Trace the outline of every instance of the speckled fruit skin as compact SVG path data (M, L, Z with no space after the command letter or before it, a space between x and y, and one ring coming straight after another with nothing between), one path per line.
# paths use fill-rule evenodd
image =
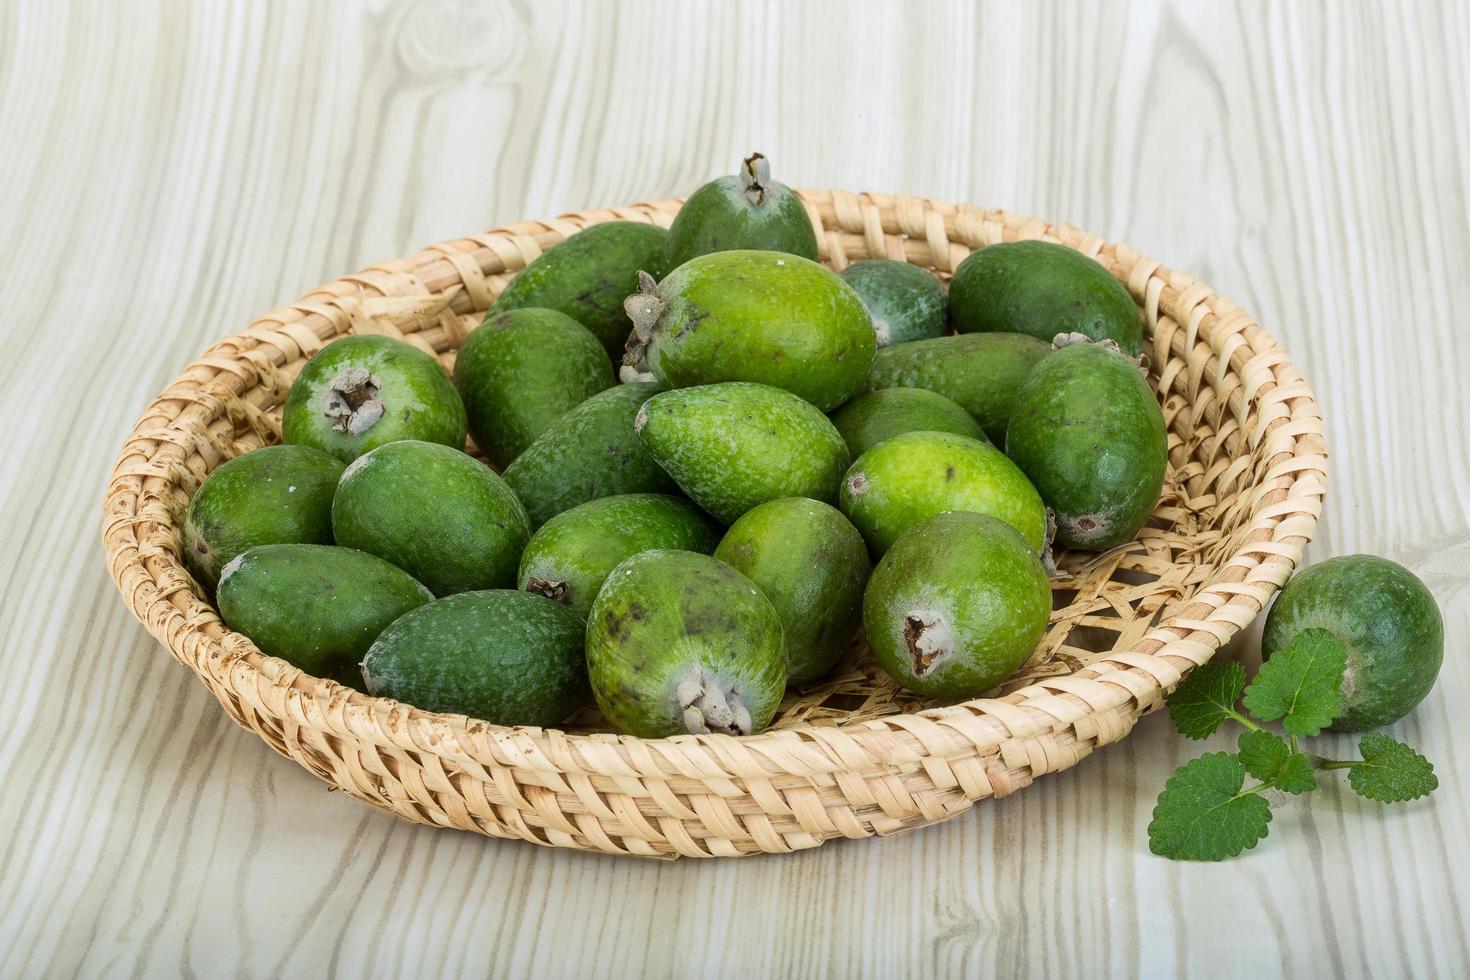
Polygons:
M415 439L464 448L466 433L466 411L449 377L433 357L410 344L377 335L353 335L334 340L309 360L289 390L283 409L282 434L285 443L313 446L347 462L380 445L396 440ZM382 405L382 416L356 434L341 430L346 421L329 416L335 384L354 369L376 379L376 401Z
M623 306L624 298L637 288L640 269L659 279L667 272L668 232L653 225L629 221L611 221L591 225L543 252L512 280L489 310L492 315L526 307L551 308L578 321L596 336L611 357L620 361L631 326Z
M460 451L430 443L403 441L384 445L353 462L342 476L332 506L332 524L336 543L373 554L405 569L438 596L512 586L519 557L530 535L529 521L517 496L489 467Z
M709 554L719 542L722 528L689 501L673 496L641 493L598 498L556 515L532 536L522 555L516 587L547 596L568 606L579 618L585 618L600 587L614 568L629 557L648 550L681 550Z
M815 261L818 257L818 247L814 228L803 204L785 184L767 179L757 202L746 192L746 179L737 174L720 177L698 188L681 207L669 229L669 257L671 266L678 266L697 256L732 249L759 249L793 254Z
M405 572L379 557L349 548L310 544L277 544L254 547L241 554L223 569L216 596L221 617L230 628L247 636L265 653L281 658L308 673L361 689L360 661L378 635L399 616L433 599L432 592Z
M504 470L503 476L525 506L534 529L553 517L591 499L622 494L675 492L678 487L643 448L634 426L635 415L644 402L663 388L654 382L635 382L616 386L594 395L553 423Z
M915 431L932 431L947 432L989 442L988 438L978 423L958 404L934 392L919 388L887 388L862 394L843 405L830 416L855 457L892 436Z
M453 376L468 414L469 430L480 450L502 467L510 463L560 417L592 396L616 383L606 351L589 330L566 315L550 309L525 308L489 315L466 339L455 360Z
M699 257L677 267L657 286L656 297L664 304L644 351L651 373L673 388L727 381L750 381L789 390L826 412L841 403L866 383L877 346L870 318L857 293L827 268L803 258L763 251L725 251Z
M211 473L190 501L183 525L183 558L192 575L208 589L215 589L220 569L238 554L257 545L283 543L333 544L331 525L331 501L344 465L340 460L310 446L267 446L227 461Z
M828 673L850 646L860 626L863 589L871 567L863 538L847 519L831 505L806 498L785 498L761 504L746 513L731 526L715 550L715 557L741 572L759 588L778 613L785 636L788 683L807 683Z
M1094 340L1112 339L1131 357L1142 351L1141 316L1126 288L1096 261L1064 245L1036 240L991 245L969 255L955 271L949 288L950 320L959 333L996 332L1024 333L1050 343L1058 334L1080 333Z
M1300 631L1316 628L1331 632L1344 646L1348 662L1342 689L1343 710L1330 726L1334 731L1351 732L1389 725L1408 714L1430 692L1442 664L1444 643L1443 618L1432 594L1415 574L1394 562L1368 555L1354 555L1329 559L1298 572L1284 588L1267 617L1262 640L1262 653L1267 658L1292 642Z
M746 577L712 557L684 551L654 550L630 557L613 571L594 600L587 622L586 653L592 691L604 715L620 732L650 739L706 731L751 735L767 727L786 687L784 640L779 616L764 595Z
M1127 542L1137 534L1159 500L1167 463L1167 438L1164 417L1151 387L1131 360L1098 344L1074 344L1054 353L1034 369L1019 394L1005 440L1006 453L1016 462L1054 512L1057 542L1068 548L1099 551Z
M957 403L977 421L994 444L1002 442L1017 393L1033 367L1052 352L1050 344L1022 334L996 333L953 336L893 345L878 350L866 387L870 389L913 388L933 391Z
M852 263L839 274L858 293L871 317L879 347L941 336L946 330L947 297L943 288L932 274L914 265L889 259L874 259Z
M862 534L874 556L882 556L906 530L948 510L988 514L1014 526L1034 553L1040 554L1047 544L1047 514L1041 498L1019 469L992 445L974 439L942 432L910 432L886 440L859 456L842 480L840 507Z
M654 396L640 409L635 423L644 447L686 494L720 522L728 525L754 506L780 497L801 496L829 502L836 500L838 483L850 460L846 445L832 423L811 405L789 392L763 385L735 382L673 390Z
M361 669L368 693L394 699L428 711L459 713L500 725L547 726L564 721L591 702L583 650L584 623L564 607L542 597L512 590L490 590L463 593L439 599L406 613L386 628L368 650Z
M902 535L878 564L869 580L864 599L864 628L875 659L903 687L931 697L952 700L978 697L996 686L1020 669L1044 634L1051 609L1051 595L1045 571L1028 544L1008 524L982 514L950 513L931 518Z

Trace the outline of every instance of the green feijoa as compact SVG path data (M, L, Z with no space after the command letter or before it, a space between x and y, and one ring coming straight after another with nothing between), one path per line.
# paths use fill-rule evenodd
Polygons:
M1342 710L1330 726L1335 731L1357 731L1389 725L1408 714L1430 692L1442 664L1444 644L1443 618L1432 594L1418 577L1399 564L1366 554L1332 558L1300 571L1284 588L1267 617L1262 640L1262 651L1266 658L1292 643L1303 630L1325 629L1342 644L1348 662L1342 685Z
M1015 398L1031 369L1053 350L1050 344L1022 334L993 333L952 336L892 345L877 352L867 385L869 389L912 388L931 390L957 403L977 421L993 443L1002 443Z
M1132 357L1142 351L1141 316L1127 289L1094 259L1063 245L1037 240L990 245L968 256L956 269L950 284L949 307L951 321L959 333L992 332L1024 333L1049 342L1059 334L1080 333L1093 340L1112 340Z
M945 333L947 297L943 288L930 272L908 263L885 259L873 259L856 262L844 269L839 276L859 294L870 315L879 347L940 336Z
M514 492L488 466L458 450L425 442L401 441L382 446L356 459L342 475L331 509L333 533L337 544L374 554L404 569L438 595L505 587L514 583L518 559L530 533L528 518Z
M827 674L849 647L860 626L863 589L871 567L863 538L847 519L831 505L806 498L785 498L764 503L743 514L728 530L714 551L715 557L741 572L759 588L778 613L785 635L788 682L805 683Z
M1005 439L1006 453L1015 461L1054 512L1057 542L1069 548L1101 551L1133 539L1159 500L1168 457L1165 422L1155 394L1133 361L1105 345L1084 343L1068 345L1042 361L1032 372L1019 393Z
M795 254L814 261L819 257L815 231L803 204L787 186L771 179L768 161L761 153L754 153L743 161L739 174L717 178L696 190L680 208L669 230L669 258L671 267L680 265L697 256L730 249L757 249Z
M947 432L989 442L981 426L960 406L946 397L922 388L885 388L862 394L845 404L830 416L846 442L854 458L886 439L906 432L921 431Z
M221 567L240 553L256 545L284 543L332 544L331 500L344 465L340 460L310 446L283 445L264 447L225 462L209 475L191 500L184 519L182 543L184 561L197 580L211 590L216 586Z
M742 250L720 252L698 257L676 268L660 284L642 276L640 292L628 298L627 309L635 330L630 337L626 372L646 366L655 378L674 388L728 381L752 381L791 391L827 412L865 385L877 346L870 318L856 292L827 268L803 258L771 252Z
M623 306L625 297L637 289L640 269L659 279L666 273L668 233L655 225L630 221L611 221L591 225L545 251L515 276L491 307L492 315L526 307L554 309L574 319L591 331L615 360L621 358L631 328Z
M859 456L841 482L840 507L862 534L875 557L883 555L904 531L938 514L952 511L975 512L998 518L1015 528L1034 553L1040 554L1047 546L1048 520L1045 505L1022 471L995 447L975 439L943 432L908 432L883 441Z
M787 391L759 384L730 382L669 391L656 395L641 407L634 421L641 441L652 457L691 499L724 524L729 524L751 508L766 501L789 496L802 496L829 502L836 500L837 486L851 456L834 425L812 405Z
M504 478L524 504L534 529L552 517L588 500L614 495L638 493L674 493L678 488L644 449L633 426L637 411L646 400L663 389L655 382L634 382L615 386L592 396L554 422L503 471Z
M480 450L501 466L509 464L555 421L591 396L615 384L609 359L595 336L577 321L555 310L528 307L489 315L468 337L456 357L453 376L468 414L469 430Z
M397 619L383 631L367 652L361 669L369 694L395 699L427 711L460 713L500 725L546 726L564 721L591 702L583 650L584 622L569 610L540 596L512 590L489 590L457 594L422 605Z
M362 681L358 665L377 636L399 616L433 599L432 593L409 574L381 558L351 548L313 544L274 544L254 547L240 554L222 568L217 594L220 616L230 628L247 636L264 652L287 661L304 671L361 689Z
M771 721L787 683L781 622L773 606L753 583L729 566L707 555L675 550L655 550L637 554L617 566L600 589L589 612L586 639L587 662L592 691L606 719L623 733L648 738L711 732L742 735L760 732Z
M720 540L720 526L687 500L666 495L638 493L595 499L554 516L534 534L521 557L517 587L561 602L583 619L606 578L619 563L636 554L651 550L681 550L709 554Z
M952 700L980 696L1013 675L1025 662L1045 633L1051 607L1051 595L1045 570L1029 544L1011 526L987 515L960 512L937 515L902 534L875 568L864 595L863 622L869 646L881 667L905 688L931 697Z
M448 375L432 356L407 343L378 335L351 335L328 344L308 361L288 392L282 415L282 436L285 443L313 446L347 462L380 445L396 440L415 439L463 448L466 435L466 411Z

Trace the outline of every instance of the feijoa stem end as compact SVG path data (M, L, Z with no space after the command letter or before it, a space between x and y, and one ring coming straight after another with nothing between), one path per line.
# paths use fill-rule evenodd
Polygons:
M903 638L912 660L912 670L915 677L922 677L932 669L936 662L953 651L953 638L948 624L940 614L931 610L912 610L903 619Z
M657 281L646 271L638 270L638 290L625 299L624 308L634 327L627 339L623 364L641 373L646 371L645 351L657 323L666 309L666 304L657 294Z
M759 152L753 152L750 156L744 159L740 174L742 181L743 192L751 203L758 206L765 202L767 189L771 183L770 167L767 158Z
M332 429L355 437L367 431L385 414L385 406L379 397L380 381L365 368L355 366L343 370L330 383L330 389L323 414L332 420Z
M738 684L730 684L711 676L700 668L694 676L684 680L677 687L676 696L686 731L692 734L718 733L736 735L746 735L752 733L753 723Z

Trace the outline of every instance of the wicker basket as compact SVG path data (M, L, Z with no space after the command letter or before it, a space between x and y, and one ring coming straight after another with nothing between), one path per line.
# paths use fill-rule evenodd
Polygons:
M646 741L593 730L506 728L362 695L271 658L224 626L180 563L181 513L204 476L228 458L280 440L279 410L290 382L310 355L341 333L374 331L401 337L451 363L455 351L509 278L543 249L589 224L617 218L668 225L680 202L666 201L517 224L434 246L327 284L212 347L147 407L117 459L105 503L104 537L110 570L134 615L207 686L233 719L322 779L359 800L417 822L557 846L645 856L729 856L810 848L832 838L887 834L950 818L983 798L1004 797L1120 738L1182 678L1254 618L1293 570L1318 520L1325 490L1325 447L1318 405L1281 347L1247 315L1204 285L1127 247L1011 214L912 198L818 190L801 194L818 229L823 258L836 269L864 257L894 257L947 275L975 247L1023 238L1049 237L1097 258L1128 288L1145 313L1148 356L1169 427L1169 471L1160 507L1135 543L1102 555L1063 555L1054 585L1058 606L1039 651L998 697L938 708L903 696L861 656L820 687L790 695L771 730L752 737L709 735Z

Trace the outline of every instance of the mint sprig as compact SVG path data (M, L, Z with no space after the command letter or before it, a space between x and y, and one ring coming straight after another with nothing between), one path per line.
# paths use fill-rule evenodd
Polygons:
M1211 752L1182 765L1166 783L1158 798L1148 830L1150 851L1166 857L1187 860L1220 860L1238 855L1266 838L1272 813L1264 792L1270 789L1297 795L1318 788L1318 773L1346 768L1350 787L1362 796L1388 804L1423 797L1439 786L1431 764L1412 748L1381 733L1370 732L1360 739L1361 759L1330 761L1301 750L1297 738L1319 734L1342 709L1341 688L1347 659L1341 642L1326 630L1310 629L1272 656L1248 685L1239 663L1208 663L1197 667L1165 701L1178 730L1188 738L1206 738L1228 720L1244 726L1235 752ZM1286 738L1262 727L1258 722L1280 721ZM1247 786L1247 776L1259 781Z
M1346 653L1341 643L1331 633L1321 629L1303 630L1288 646L1279 651L1266 662L1245 692L1244 705L1251 715L1263 721L1282 719L1283 728L1291 735L1310 736L1319 734L1341 710L1341 685L1346 666Z
M1407 802L1427 795L1438 787L1438 780L1429 761L1407 745L1378 732L1369 732L1362 737L1359 744L1362 760L1347 763L1349 783L1354 790L1364 797L1383 803Z
M1214 733L1225 720L1235 714L1234 707L1246 685L1245 671L1240 664L1233 662L1208 662L1195 668L1176 689L1166 702L1169 711L1179 732L1190 739L1203 739Z
M1151 852L1168 857L1189 860L1219 860L1236 855L1253 846L1267 835L1271 814L1268 802L1258 794L1264 786L1243 789L1247 770L1235 754L1217 752L1201 756L1184 765L1168 780L1155 808L1148 831Z

